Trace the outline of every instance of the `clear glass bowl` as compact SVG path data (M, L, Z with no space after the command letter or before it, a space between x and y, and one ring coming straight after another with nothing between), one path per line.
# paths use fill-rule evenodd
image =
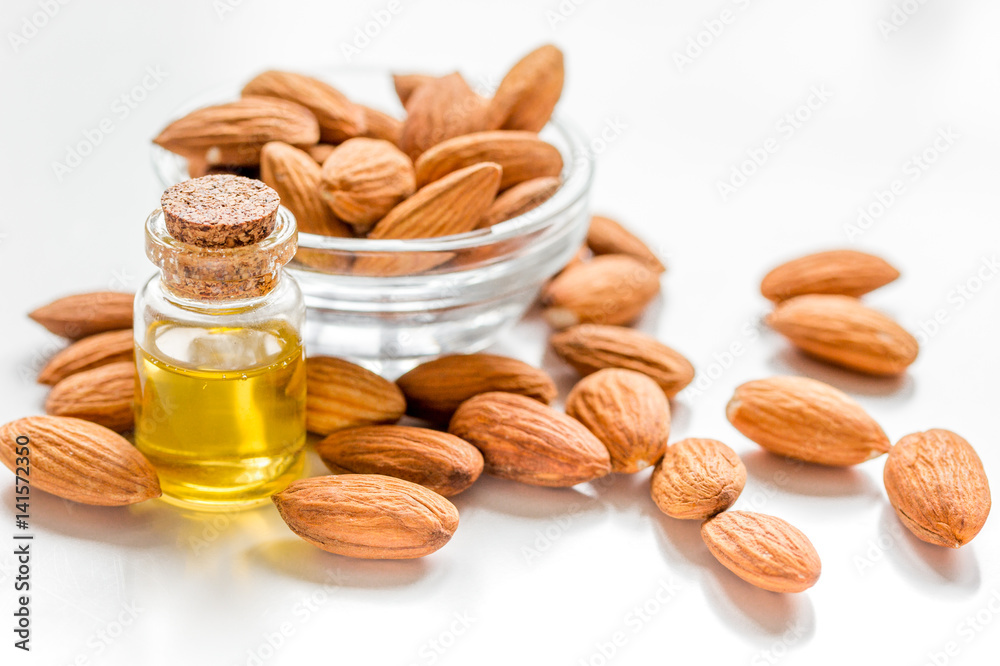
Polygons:
M589 220L588 202L594 166L579 132L555 119L539 135L560 149L564 160L561 187L547 202L523 215L482 230L434 239L400 240L349 239L298 233L299 252L287 268L299 280L308 310L304 334L308 352L348 358L385 372L400 372L426 358L449 353L477 351L489 345L528 311L543 285L572 259L585 239ZM399 111L389 72L336 71L319 75L356 101L391 113ZM186 160L153 145L154 169L165 188L187 178ZM357 257L378 256L380 265L390 267L392 276L359 274L354 269ZM236 97L237 91L229 90L191 100L174 117L209 104Z

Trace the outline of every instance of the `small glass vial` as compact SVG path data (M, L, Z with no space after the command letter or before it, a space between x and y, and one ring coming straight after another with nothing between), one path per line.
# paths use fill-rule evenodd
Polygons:
M306 381L302 331L305 314L303 298L296 281L282 270L296 251L295 218L280 206L277 193L259 181L228 175L213 175L186 181L168 189L146 223L146 254L160 270L136 296L134 321L137 373L135 408L135 446L156 466L165 497L175 503L206 509L263 504L300 474L305 436Z

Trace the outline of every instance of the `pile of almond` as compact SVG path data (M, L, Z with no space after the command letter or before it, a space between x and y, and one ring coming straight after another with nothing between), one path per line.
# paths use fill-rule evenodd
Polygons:
M404 239L441 237L485 228L528 212L552 196L560 186L564 160L559 150L537 136L549 120L562 91L564 75L562 52L549 44L530 53L513 66L490 99L475 92L458 72L441 77L418 74L394 75L395 90L406 111L402 119L352 101L331 85L312 77L285 71L266 71L245 84L240 100L198 109L169 124L154 141L163 148L187 158L191 177L214 173L236 173L260 178L278 192L284 205L294 214L302 231L329 236ZM370 275L415 273L435 267L434 258L416 266L388 257L360 257L353 267L303 248L298 259L316 268Z

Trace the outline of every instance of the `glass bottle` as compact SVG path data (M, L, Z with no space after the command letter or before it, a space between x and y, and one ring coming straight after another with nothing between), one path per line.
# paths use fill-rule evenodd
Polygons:
M278 194L261 182L236 176L215 175L186 181L167 190L146 223L146 254L160 270L136 296L134 323L137 380L135 404L135 446L156 466L165 498L176 503L207 509L257 505L282 489L301 473L305 431L305 364L301 332L305 315L303 297L295 280L282 269L296 251L295 217L278 205Z

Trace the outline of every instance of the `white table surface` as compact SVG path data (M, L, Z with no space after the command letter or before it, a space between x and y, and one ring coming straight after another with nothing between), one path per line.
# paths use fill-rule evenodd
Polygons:
M994 516L972 544L956 552L928 546L902 531L880 484L883 459L844 470L801 467L763 454L724 420L724 405L737 383L778 373L807 373L850 392L878 419L892 439L933 427L952 428L973 443L1000 489L996 412L1000 302L1000 199L999 5L987 0L895 0L914 12L890 32L894 2L770 0L699 2L576 0L309 2L69 2L48 18L35 16L46 0L10 0L2 7L2 147L0 254L4 325L0 355L0 422L40 412L46 389L33 383L34 371L61 344L23 314L64 293L109 287L134 289L152 272L142 253L142 222L161 192L149 166L148 142L171 112L191 96L270 68L311 69L348 64L343 47L376 11L398 10L350 65L500 75L521 53L550 40L565 50L569 74L560 110L591 136L611 139L599 148L594 206L632 225L668 259L662 300L640 324L691 358L702 382L676 399L672 437L719 437L744 456L750 479L736 507L780 515L807 532L823 558L823 575L813 590L789 597L760 591L736 579L706 553L696 523L668 520L648 499L648 472L572 489L542 489L486 478L455 499L463 521L451 544L423 561L361 562L326 554L296 539L269 508L236 515L186 515L157 501L129 509L92 509L38 493L32 496L32 652L13 649L13 475L0 479L0 605L3 664L687 664L994 664L1000 644L1000 518ZM883 254L903 271L902 279L868 298L914 332L943 317L936 331L922 335L921 357L901 380L868 380L805 360L757 324L767 305L756 288L770 266L807 251L847 246ZM546 327L535 317L518 326L496 349L551 369L565 394L574 376L545 349ZM773 149L764 164L725 201L717 188L740 162L767 145ZM79 165L58 177L53 166L107 118L100 142ZM872 223L846 230L897 179L898 196ZM690 39L707 44L689 63L677 64ZM911 160L926 151L934 161L924 169ZM809 116L795 127L786 115Z

